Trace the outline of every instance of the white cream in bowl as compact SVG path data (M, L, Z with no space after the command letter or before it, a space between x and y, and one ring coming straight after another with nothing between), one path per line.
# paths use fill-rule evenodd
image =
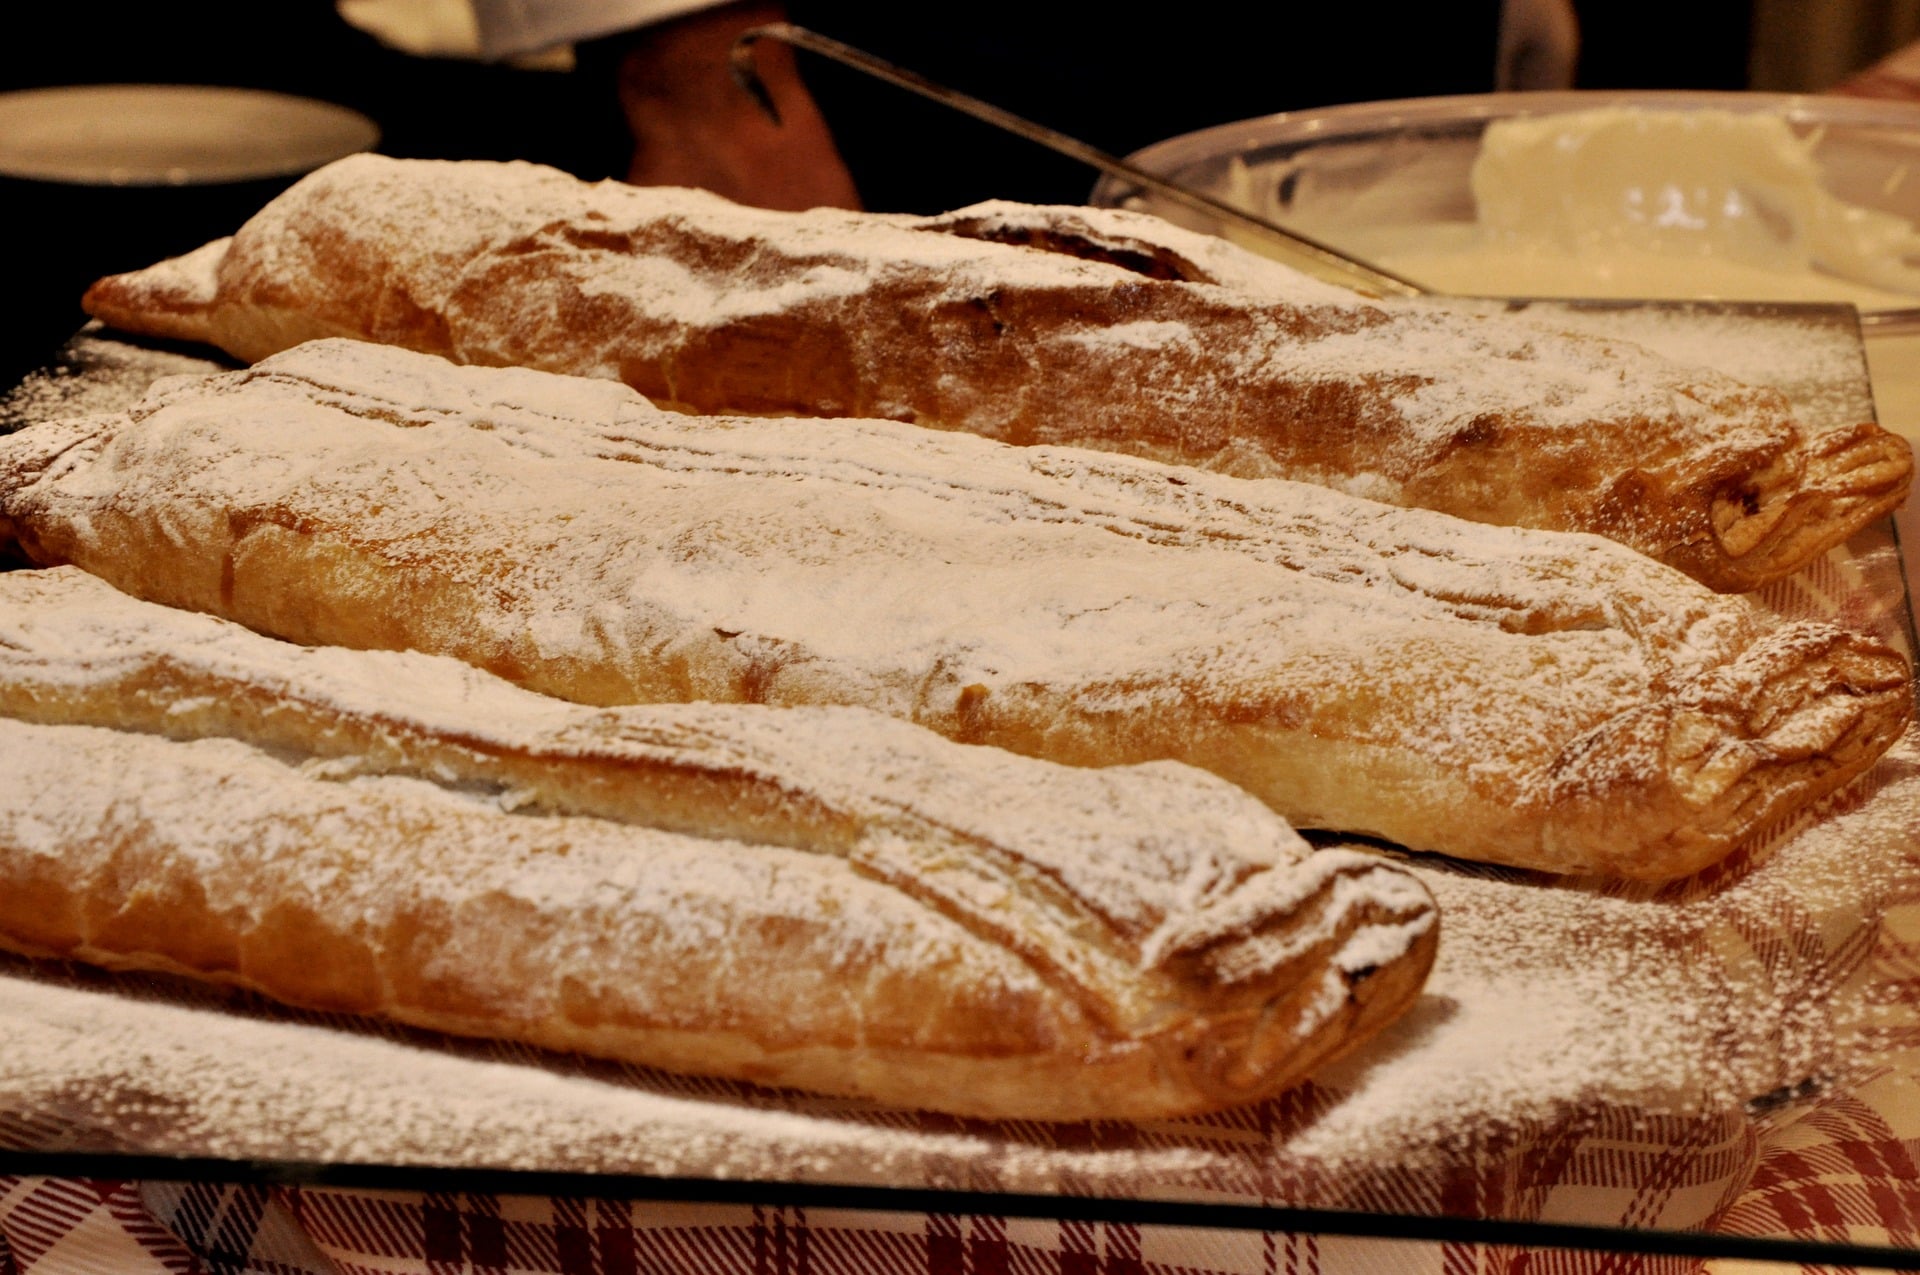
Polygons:
M1759 300L1848 301L1867 309L1897 309L1920 305L1920 234L1904 217L1844 202L1827 190L1814 152L1820 134L1800 136L1777 114L1716 109L1673 110L1613 106L1575 112L1495 121L1485 131L1470 177L1477 221L1382 227L1372 243L1349 246L1372 252L1379 263L1439 291L1465 294L1715 298Z

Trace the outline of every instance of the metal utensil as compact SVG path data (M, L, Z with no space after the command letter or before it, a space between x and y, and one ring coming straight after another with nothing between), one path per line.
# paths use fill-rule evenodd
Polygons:
M731 51L732 76L777 123L781 117L753 62L753 44L769 38L819 55L959 111L1194 210L1215 216L1260 238L1274 256L1324 279L1363 291L1386 295L1413 296L1428 292L1419 285L1199 191L1140 168L1084 142L937 83L845 43L793 24L779 23L750 28L737 39Z

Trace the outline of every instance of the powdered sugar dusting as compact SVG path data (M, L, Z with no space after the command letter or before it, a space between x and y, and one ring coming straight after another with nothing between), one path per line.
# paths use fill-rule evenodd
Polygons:
M45 367L32 372L0 398L0 434L40 422L74 416L122 411L139 399L159 375L214 374L229 365L203 357L171 350L143 348L101 338L98 324L90 324Z
M582 349L582 364L567 370L618 377L621 359L657 357L676 333L870 288L878 275L934 271L964 287L985 260L1003 259L1014 250L949 235L915 232L914 219L823 210L785 215L739 206L702 190L635 187L615 181L586 186L563 172L527 163L487 164L398 161L368 154L346 158L305 179L242 226L219 270L223 306L247 290L271 305L284 284L327 275L331 259L379 261L399 246L408 258L392 284L410 307L450 317L470 309L462 288L493 259L531 253L560 258L571 248L584 247L600 264L577 279L580 300L644 298L653 318L646 328L607 333L606 345ZM1029 255L1036 279L1064 285L1112 283L1124 270L1049 253ZM529 335L563 324L556 292L528 288L510 303L509 325ZM456 321L452 336L469 362L506 363L496 343L513 338ZM691 235L690 251L667 251L666 242L682 231ZM783 253L755 250L776 226Z
M1574 739L1652 695L1670 695L1742 653L1769 623L1754 609L1599 538L1542 535L1376 505L1293 483L1248 483L1073 449L1017 448L881 422L690 418L659 412L620 385L513 370L462 368L383 346L316 343L226 378L163 382L127 418L78 427L95 437L6 498L10 511L103 572L82 546L95 519L149 507L175 536L221 547L235 521L329 528L403 574L431 553L433 575L463 596L460 622L401 640L488 667L515 666L528 685L565 696L857 703L954 733L967 704L1051 716L1070 761L1090 747L1113 748L1108 713L1214 722L1247 712L1432 759L1436 807L1453 798L1518 805L1550 799L1542 770ZM1417 844L1436 830L1371 822L1368 802L1300 815ZM217 606L218 581L120 582L195 606ZM369 597L343 604L404 622L396 603ZM567 679L580 667L620 678L613 692ZM17 474L33 474L31 430L13 440ZM1325 687L1368 696L1368 711L1347 711ZM1170 756L1161 743L1108 760ZM1228 773L1263 796L1261 773ZM268 610L236 617L273 628Z
M906 981L943 969L983 1002L1016 1005L1047 993L1013 954L970 941L959 927L854 872L844 860L770 846L743 853L695 839L574 817L506 818L486 798L402 775L301 776L280 759L222 738L172 743L90 727L40 726L0 718L0 748L22 789L0 814L0 839L16 857L58 856L77 881L109 875L134 862L153 883L197 880L216 914L249 918L232 923L243 933L276 908L322 917L333 954L346 965L410 918L436 937L425 981L454 988L457 1003L493 1006L508 1037L564 1012L559 1000L571 985L593 993L613 984L646 1020L670 1028L704 1022L717 989L691 973L685 985L639 976L646 968L700 970L697 953L725 952L732 975L770 993L790 983L783 1028L795 1039L860 1040L857 981L801 996L799 984L816 976L776 964L782 949L757 940L762 933L818 932L803 945L825 952L827 965L880 968ZM115 797L105 803L64 781L75 774L114 775ZM524 971L548 966L565 976L529 981ZM524 913L542 920L511 931L506 922ZM465 918L457 925L418 920L436 916ZM411 844L406 854L387 849L399 839Z
M1408 488L1477 421L1492 419L1541 450L1660 436L1660 456L1755 455L1757 467L1793 438L1780 398L1619 339L1600 339L1435 303L1372 301L1142 216L1095 210L1020 209L1000 203L924 219L821 210L789 215L739 207L701 192L584 184L537 165L398 161L362 154L313 174L248 222L222 264L213 331L227 349L253 360L307 337L349 333L430 350L469 364L512 364L636 382L650 393L678 398L681 359L714 385L742 379L752 357L726 376L702 365L699 349L792 340L809 325L831 333L798 357L848 361L848 392L782 403L770 383L750 391L780 410L888 416L1007 437L1046 438L1133 450L1173 438L1168 455L1218 466L1229 437L1253 439L1255 472L1341 484L1365 468L1375 491L1415 505L1441 496ZM1150 282L1123 266L968 236L955 227L1046 227L1173 251L1213 282ZM1016 352L972 346L956 316L1021 307L1062 312L1068 322L995 327ZM1073 318L1124 293L1117 322ZM751 319L781 317L795 325L756 335ZM999 365L1011 357L1027 374L1009 379Z
M1572 330L1655 348L1675 362L1722 372L1745 383L1777 389L1788 398L1794 418L1811 432L1846 427L1875 418L1875 407L1867 375L1857 317L1850 306L1836 305L1642 303L1624 307L1535 301L1520 317L1555 330Z
M1204 772L1169 763L1110 770L1067 769L989 749L956 746L916 727L855 708L781 709L703 704L597 711L534 695L448 659L409 653L292 647L209 617L140 603L71 568L0 575L0 702L30 721L115 725L188 739L230 736L279 753L301 749L300 774L350 786L386 772L474 790L478 819L490 807L606 816L678 830L702 827L697 807L649 798L647 785L622 798L601 798L595 785L666 774L674 784L726 782L742 806L759 791L780 794L772 812L736 818L774 846L807 851L771 877L728 883L680 864L672 876L753 907L778 893L793 918L819 911L821 893L888 886L1069 979L1123 1022L1165 1012L1141 977L1178 954L1206 953L1224 983L1264 979L1297 954L1329 941L1365 949L1336 959L1355 969L1392 962L1433 922L1422 893L1395 873L1344 852L1317 853L1260 804ZM97 786L54 785L23 817L50 830L44 843L16 830L12 844L45 854L93 817ZM562 902L533 892L566 879L585 889L626 878L627 850L601 875L581 867L594 824L566 820L567 876L487 885L551 911ZM265 809L222 808L241 827L255 821L307 835L292 807L316 797L292 775L256 784ZM463 853L447 855L417 887L426 898L453 898L496 874ZM842 902L849 943L873 947L902 925L898 908ZM301 863L326 877L297 883L302 897L320 898L339 873L314 854L300 854L267 878L278 890ZM629 917L657 927L700 918L654 902ZM201 804L187 799L171 836L191 847ZM132 753L73 772L125 775L145 754ZM1329 888L1333 900L1313 926L1286 921ZM361 885L380 900L412 895L402 882L381 877ZM143 809L168 781L130 782ZM274 905L272 889L235 900L258 913ZM1373 910L1389 933L1375 934L1352 919ZM236 850L217 841L202 847L213 863Z
M1439 900L1445 921L1441 953L1423 1008L1389 1029L1377 1047L1315 1078L1344 1098L1288 1147L1309 1159L1328 1155L1357 1169L1372 1155L1404 1156L1410 1144L1437 1158L1493 1114L1508 1129L1613 1104L1650 1115L1724 1109L1807 1081L1845 1083L1854 1047L1841 1027L1851 1004L1839 996L1864 959L1887 903L1920 889L1920 738L1912 733L1882 761L1873 781L1795 827L1712 889L1650 895L1608 894L1575 887L1517 889L1515 882L1434 863L1411 865Z
M995 1180L1013 1190L1058 1187L1084 1173L1111 1176L1110 1158L1097 1152L1042 1156L983 1132L922 1131L821 1112L800 1099L781 1106L748 1095L674 1084L613 1068L499 1048L480 1048L321 1019L288 1016L157 980L102 980L0 958L0 1018L16 1028L0 1067L0 1107L28 1105L65 1114L63 1147L127 1148L154 1154L319 1160L335 1163L482 1167L892 1184ZM1144 1154L1133 1166L1182 1175L1204 1163L1205 1156L1183 1147Z

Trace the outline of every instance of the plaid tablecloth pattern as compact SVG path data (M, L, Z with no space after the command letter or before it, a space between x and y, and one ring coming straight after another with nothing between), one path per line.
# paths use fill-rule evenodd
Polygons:
M0 1274L23 1275L715 1275L1467 1275L1723 1275L1824 1268L1607 1251L1027 1219L536 1197L367 1192L212 1184L136 1183L17 1177L0 1180ZM1882 1243L1919 1243L1920 1187L1912 1171L1910 1139L1890 1158L1880 1144L1886 1118L1847 1111L1831 1121L1816 1115L1792 1147L1782 1147L1725 1219L1729 1226Z

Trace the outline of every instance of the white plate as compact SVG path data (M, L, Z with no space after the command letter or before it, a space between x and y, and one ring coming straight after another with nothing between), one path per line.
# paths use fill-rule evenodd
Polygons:
M92 85L36 89L0 94L0 176L85 185L150 186L217 184L298 175L378 143L379 127L363 114L330 103L257 90L217 87L156 85Z

